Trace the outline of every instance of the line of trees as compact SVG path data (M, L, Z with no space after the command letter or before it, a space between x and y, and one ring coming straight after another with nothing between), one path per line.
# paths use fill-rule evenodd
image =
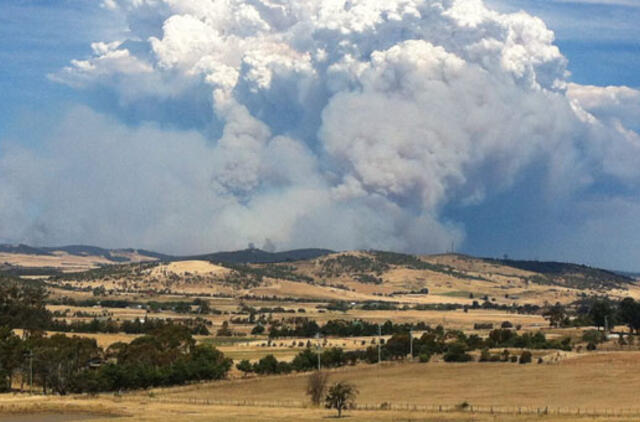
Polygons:
M53 392L59 394L126 390L162 386L177 385L199 380L212 380L224 378L233 362L212 346L204 344L197 345L187 328L175 325L166 325L146 335L137 338L130 343L115 343L105 350L99 347L94 339L58 334L47 337L40 334L34 334L22 339L6 327L0 328L0 389L6 391L10 389L15 376L21 373L22 387L32 379L35 385L40 386L44 393Z
M235 365L242 372L264 375L311 371L318 368L318 363L323 368L332 368L355 364L361 362L372 364L378 362L378 356L383 361L405 359L411 352L421 362L429 362L433 355L442 355L444 362L466 362L474 360L469 352L477 350L486 350L498 348L547 349L572 350L571 339L568 337L556 340L548 340L542 332L520 334L510 329L498 329L491 331L486 339L474 334L468 336L461 331L453 330L446 330L440 326L434 329L427 328L421 337L412 339L406 331L393 334L389 340L379 345L381 351L378 355L378 345L372 345L364 349L346 351L338 347L327 348L321 352L315 352L309 347L298 353L291 362L279 361L272 355L268 355L254 363L244 360ZM530 356L521 363L531 362ZM484 358L480 361L491 361ZM409 344L413 340L413 347Z
M27 284L11 279L0 284L0 327L6 327L10 329L24 329L27 335L41 331L49 331L83 333L111 333L124 332L130 334L142 334L149 333L168 325L183 325L194 335L209 335L210 321L200 317L191 318L182 320L178 323L161 319L147 318L143 320L138 319L119 322L111 319L101 319L95 318L88 321L76 321L68 322L64 319L54 318L54 314L46 309L47 291L43 286ZM127 301L110 301L109 305L116 307L126 307L132 304Z
M362 320L352 320L336 319L327 321L324 325L320 326L316 321L305 317L298 317L288 319L284 321L272 321L269 330L269 337L273 338L290 337L296 337L311 338L319 334L325 336L348 337L371 336L378 335L379 331L378 324ZM381 335L389 335L397 333L406 332L412 330L421 331L429 329L429 326L423 322L414 324L410 323L396 324L389 320L380 326Z
M69 333L116 333L123 332L129 334L146 334L168 325L180 325L186 327L194 335L211 335L208 327L212 325L211 321L200 318L196 318L182 319L178 322L163 319L147 318L143 320L137 318L133 320L115 321L111 318L107 319L99 319L95 318L88 321L74 321L70 322L60 319L55 319L46 325L45 330Z
M543 314L549 321L550 325L556 327L565 327L594 326L600 329L606 327L610 329L617 325L626 325L632 333L640 334L640 302L630 297L618 301L605 297L588 297L580 300L568 307L559 303L546 307Z
M128 343L117 343L104 350L99 347L94 339L58 334L46 337L43 331L53 329L88 328L82 325L77 325L55 320L45 306L46 290L41 286L25 284L15 280L2 280L0 287L0 390L10 389L17 374L22 374L21 381L31 380L45 392L55 393L113 391L164 385L182 384L190 381L220 379L226 375L232 364L221 352L208 345L196 345L192 335L192 328L159 320L124 322L117 328L130 325L133 330L148 333ZM114 322L94 320L85 324L95 325L96 331ZM23 329L22 337L15 334L15 328Z
M147 310L151 312L172 311L177 313L210 314L221 315L223 312L209 306L209 302L203 299L197 298L192 301L169 301L157 302L159 301L138 302L121 299L84 299L78 300L68 297L64 297L60 299L51 301L50 304L55 304L82 307L94 307L99 306L105 308L117 308L121 309L128 308L137 308Z

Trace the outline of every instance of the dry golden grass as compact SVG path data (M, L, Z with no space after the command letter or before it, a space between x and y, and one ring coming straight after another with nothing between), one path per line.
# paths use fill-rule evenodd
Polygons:
M22 254L0 253L0 262L18 266L31 268L38 267L46 267L58 269L66 272L77 271L83 271L95 268L102 264L110 264L114 263L103 257L89 256L76 256L60 252L52 255L36 255Z
M415 363L407 364L366 365L334 371L331 378L335 380L347 380L357 385L360 391L359 402L372 404L384 402L426 405L436 404L453 405L466 401L475 405L481 405L565 408L600 409L626 408L635 407L640 413L640 404L637 400L637 392L640 388L640 352L617 352L586 354L554 364L473 363L463 364L434 363L424 364ZM191 398L225 400L248 400L267 401L286 400L305 401L304 388L307 375L296 374L288 376L262 377L250 379L215 383L163 392L159 396L170 398Z
M360 366L331 372L331 380L347 380L356 384L360 392L358 402L360 406L390 403L393 410L352 410L347 412L348 421L379 421L484 422L494 421L517 422L566 422L570 421L625 422L637 421L640 414L637 392L640 387L640 353L619 352L585 354L556 364L530 365L495 363L446 364L442 363L416 364L389 364L381 366ZM11 413L48 413L52 412L96 414L81 420L92 421L121 421L164 422L168 417L174 422L209 421L321 421L333 418L334 411L307 407L304 391L307 375L297 374L218 382L124 394L121 398L107 393L96 397L31 397L24 395L0 395L0 415ZM456 405L464 401L470 403L475 410L437 412L437 405ZM404 405L404 410L398 410L403 403L419 406L429 406L427 410L410 411L411 405ZM604 416L620 414L633 407L634 416ZM549 407L549 415L538 415L536 410ZM602 416L583 416L587 410ZM576 415L577 408L581 408L582 417ZM494 405L495 416L488 410Z
M0 253L0 263L8 263L12 265L31 268L38 267L45 267L58 269L67 272L71 272L84 271L95 268L101 265L110 265L115 263L102 256L94 256L90 255L86 256L75 255L69 254L63 251L56 251L49 255L36 255L26 254ZM129 259L132 262L142 262L155 260L152 258L140 255L134 252L122 251L114 251L112 255Z
M432 326L442 325L451 329L457 329L486 335L486 331L473 331L474 323L492 323L497 327L504 321L509 321L516 325L522 325L522 330L535 330L549 325L540 315L521 315L494 310L472 309L465 313L461 310L449 311L421 311L417 310L395 311L351 310L345 312L335 311L319 312L314 302L309 304L280 302L275 302L249 302L250 305L258 308L262 306L273 307L281 306L286 309L305 309L306 313L272 313L274 318L301 316L316 320L320 325L332 319L343 319L347 320L360 319L375 323L383 323L388 320L398 323L411 323L424 322ZM147 318L175 319L190 318L194 316L171 312L147 313L142 309L87 307L75 307L63 305L48 305L51 311L69 311L67 321L90 320L95 316L102 316L106 312L110 318L120 321ZM300 348L292 349L288 347L293 341L306 343L308 339L298 338L275 339L276 343L286 345L281 349L259 347L268 340L263 336L257 340L249 339L245 342L240 339L231 346L223 346L219 348L234 359L257 359L272 352L279 357L292 357ZM96 339L101 347L107 347L114 342L123 341L131 341L136 335L118 334L87 334L79 333L78 335ZM330 338L328 344L348 348L359 347L362 340L369 342L372 338ZM215 332L230 315L207 315L202 316L213 323L209 328L212 336L197 336L198 340L214 338ZM235 311L238 307L238 302L228 299L214 299L211 306L224 311ZM249 333L253 325L238 325L232 324L231 328L235 331L251 337ZM81 311L92 315L87 317L72 317L73 313ZM160 299L168 300L185 299L172 297L164 297ZM572 334L577 330L571 329L561 334Z
M29 422L40 422L39 416L43 414L60 413L70 415L93 414L81 419L72 419L87 422L164 422L169 419L173 422L241 422L306 421L326 421L335 419L335 411L316 408L256 406L214 405L168 402L143 396L125 396L120 398L109 395L94 397L33 397L21 396L17 398L0 394L0 421L4 415L18 414L33 415ZM345 412L347 421L362 422L366 421L377 422L523 422L566 422L580 420L592 422L626 422L637 421L637 417L585 417L546 415L542 416L529 414L519 415L512 413L499 414L462 412L437 412L390 410L350 410Z
M158 265L135 278L124 276L108 277L98 280L69 280L74 287L91 289L100 286L110 290L146 292L168 288L172 291L190 295L273 296L285 298L295 297L300 299L362 301L388 301L416 304L448 303L469 304L474 300L482 301L481 297L488 296L496 304L522 304L569 303L575 301L581 293L594 294L599 292L530 283L529 279L534 273L492 263L466 256L448 254L422 257L425 261L455 269L454 272L410 269L402 267L393 267L379 276L383 280L383 284L366 284L355 280L352 274L345 273L325 276L320 273L322 260L330 257L292 263L286 265L295 267L295 273L315 278L316 284L276 279L265 277L260 285L245 289L225 282L229 269L205 261L193 260ZM612 290L608 293L613 297L633 296L640 299L640 286L634 285L627 289ZM94 266L100 263L92 259L105 259L100 257L71 257L76 260L89 260L83 264ZM59 257L32 257L33 263L45 263L41 259L59 260L57 265L62 265ZM424 288L429 288L429 295L416 295L397 293L420 290ZM339 253L335 255L364 255L359 251Z
M375 322L383 322L387 320L391 320L395 323L416 322L422 321L433 326L440 324L447 328L455 329L472 330L474 323L492 323L497 326L504 321L509 321L516 325L520 324L525 328L530 328L548 326L548 322L540 315L514 314L496 310L470 309L466 314L463 310L445 311L421 311L417 310L399 311L367 311L359 310L349 311L346 315L353 318L357 318Z
M96 334L88 333L63 333L50 331L46 331L45 334L49 336L56 334L62 334L68 336L77 336L87 338L95 339L99 347L106 348L112 344L118 342L124 342L128 343L135 339L138 335L133 334L117 333L94 333ZM13 331L18 335L22 336L23 330L17 329Z
M230 269L217 265L215 265L207 261L195 260L190 260L188 261L183 261L173 262L156 266L151 269L150 274L157 276L157 275L171 273L179 275L184 275L188 273L193 274L203 274L224 275L229 273Z

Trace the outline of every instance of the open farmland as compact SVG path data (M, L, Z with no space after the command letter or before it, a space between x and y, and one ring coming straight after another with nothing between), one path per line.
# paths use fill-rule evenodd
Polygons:
M177 295L258 298L271 298L325 301L373 301L415 304L448 304L472 305L473 301L489 299L496 304L523 304L542 305L546 302L570 303L583 295L606 294L613 297L640 297L640 290L634 280L602 270L566 264L551 266L530 264L531 270L520 269L525 264L515 261L512 267L509 261L489 260L454 254L419 257L375 251L356 251L329 254L305 260L283 262L255 263L220 262L194 259L165 262L127 263L119 265L111 265L72 274L59 274L47 281L51 287L87 291L100 288L111 294ZM542 273L532 271L539 268Z
M63 391L68 397L41 397L36 402L24 395L0 397L0 413L64 414L81 415L82 420L164 420L169 413L176 422L198 420L230 421L323 420L333 412L311 406L305 392L309 371L315 370L318 359L330 373L330 382L347 381L359 390L355 407L347 412L351 420L374 421L421 420L448 421L532 420L567 421L590 414L590 420L629 421L640 414L633 401L639 386L640 343L628 333L620 299L638 297L639 287L634 279L580 266L537 263L513 263L455 255L414 256L376 251L335 252L296 261L274 262L260 254L260 262L218 262L196 257L182 260L150 259L98 265L89 269L40 275L38 280L20 279L15 266L5 275L7 283L47 289L40 299L44 341L83 345L94 369L78 369L87 376L104 377L96 395L74 395L98 385L81 379L79 384L67 384L50 373L41 357L37 357L36 384L42 389L42 380L49 380L48 392ZM202 376L196 374L199 353L208 353L221 365ZM14 370L11 388L24 391L28 378L24 363ZM157 374L145 360L148 355L168 364ZM611 338L603 337L599 314L592 309L607 315ZM182 359L194 369L183 374L173 360ZM34 333L17 325L13 332L26 339ZM121 365L125 372L115 378L107 374ZM531 352L528 364L518 364L526 352ZM406 358L412 344L413 359Z
M617 352L573 356L555 363L525 366L505 363L430 364L404 363L357 367L331 371L331 379L348 380L354 383L360 391L358 403L361 408L379 407L385 402L391 410L356 410L348 412L349 420L364 421L390 421L394 420L423 421L546 421L553 422L578 420L601 421L634 421L640 414L636 393L640 387L640 352ZM332 414L327 410L308 407L304 393L307 374L261 377L128 394L119 397L104 395L93 398L87 396L66 398L58 397L31 399L24 396L0 396L0 409L39 411L51 410L71 412L88 411L126 415L121 419L116 417L103 420L115 421L123 420L160 421L169 414L174 421L273 421L294 418L298 420L320 421ZM451 411L463 401L476 408L468 408L463 412ZM540 408L550 414L540 416L537 412ZM100 416L82 420L102 420ZM586 413L601 415L585 417ZM440 405L445 412L437 412Z
M428 364L406 363L364 366L331 371L331 378L338 380L347 380L357 385L360 392L358 401L362 404L379 404L385 402L400 404L405 403L420 405L444 405L451 406L464 402L480 406L504 407L598 409L625 409L634 408L640 415L640 405L637 401L637 392L640 387L640 352L619 352L588 355L575 355L557 362L529 365L505 363L474 363L451 364L436 362ZM304 393L307 374L298 374L290 376L263 377L157 391L155 396L160 400L165 399L241 400L262 402L277 401L291 401L303 403L307 400Z
M0 46L0 422L242 422L343 420L358 422L640 422L640 47L640 0L15 0L1 2Z

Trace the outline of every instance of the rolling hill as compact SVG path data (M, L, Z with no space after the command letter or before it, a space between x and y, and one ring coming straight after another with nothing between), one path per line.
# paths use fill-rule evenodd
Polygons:
M69 267L30 267L31 274L24 273L24 267L4 264L3 272L18 275L50 275L50 284L86 290L102 286L117 294L136 292L172 294L218 295L240 297L276 297L289 300L296 299L470 304L475 301L490 301L498 304L558 302L569 303L586 294L606 294L616 296L636 295L637 282L632 278L606 270L568 263L486 259L457 254L420 256L381 251L358 251L334 252L323 249L305 249L273 253L255 249L182 257L175 257L130 249L112 250L75 246L62 248L47 248L44 255L36 255L41 260L57 260L68 263L72 258L89 261L92 265L73 270ZM114 261L107 257L120 256ZM30 249L20 248L21 253Z
M499 263L499 264L528 271L539 274L534 281L541 284L552 284L576 288L597 288L610 289L623 288L636 280L632 277L603 269L595 268L584 265L559 262L553 262L514 260L500 260L486 259L486 261Z
M221 263L236 263L249 264L290 262L295 261L307 260L316 258L333 253L335 252L327 249L301 249L279 252L269 252L253 248L243 250L226 252L220 252L194 256L178 257L173 257L172 260L203 260Z
M94 258L97 263L104 265L106 260L115 263L137 262L154 260L167 261L200 260L227 263L270 263L296 261L316 258L334 252L327 249L316 249L312 248L278 252L269 252L253 248L235 251L229 251L187 256L169 255L142 249L109 249L85 245L71 245L56 247L34 247L22 244L14 245L0 244L0 255L9 259L11 254L16 257L25 256L61 257L61 261L66 256ZM13 265L20 266L19 261Z

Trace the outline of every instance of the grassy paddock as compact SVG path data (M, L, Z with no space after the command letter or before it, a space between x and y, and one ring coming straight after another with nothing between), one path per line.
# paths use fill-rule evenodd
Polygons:
M349 380L359 388L358 409L347 411L348 421L483 422L495 421L516 422L566 422L571 421L628 422L640 420L640 406L637 402L637 392L640 387L640 352L617 352L584 354L552 364L469 363L465 364L431 363L427 364L405 363L350 367L332 371L330 380ZM122 421L163 422L170 418L172 422L227 421L235 422L291 420L302 421L323 421L336 413L325 409L311 408L304 393L307 374L242 379L128 393L121 396L106 394L96 396L42 397L22 395L0 395L0 415L10 413L43 413L48 412L94 414L87 421ZM469 404L463 408L459 405L464 402Z
M380 366L360 366L332 371L331 380L347 380L357 385L359 392L358 403L376 405L384 402L424 406L435 405L456 405L465 401L476 406L539 408L565 408L589 410L622 409L634 408L640 414L640 405L637 401L637 392L640 388L640 353L636 352L586 354L554 364L471 363L461 364L436 363L422 364L384 364ZM306 402L304 391L307 377L304 373L285 376L261 377L206 384L176 389L159 390L156 396L168 399L281 401Z
M143 422L165 422L169 417L172 422L265 422L289 420L294 421L324 421L334 419L335 412L326 409L268 405L256 406L250 405L204 404L181 402L163 402L137 397L116 398L112 396L101 396L94 398L68 398L54 397L36 402L32 400L21 403L19 407L22 414L34 414L34 422L38 414L47 413L80 414L93 414L81 420L88 422L128 422L133 420ZM548 414L488 413L456 410L452 411L419 411L395 409L391 410L350 410L346 412L346 420L357 422L371 421L388 422L494 422L498 420L502 422L566 422L580 420L595 422L630 422L639 420L634 416L585 416ZM0 395L0 409L4 408L5 397ZM0 410L0 421L6 412Z

